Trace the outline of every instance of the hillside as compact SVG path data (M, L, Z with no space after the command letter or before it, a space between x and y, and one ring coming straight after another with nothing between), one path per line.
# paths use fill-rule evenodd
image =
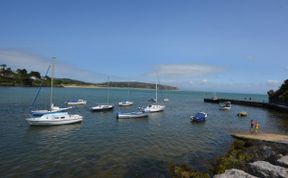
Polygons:
M101 83L97 84L99 87L104 86L102 87L107 87L109 83L110 88L111 87L128 88L140 88L151 89L155 89L156 85L153 83L136 82L104 82L106 83ZM165 90L177 90L177 87L165 85L158 84L158 89Z
M269 103L281 104L288 105L288 79L284 81L284 82L279 89L275 91L271 90L267 92L267 93L269 97Z
M51 80L52 79L48 76L41 76L40 72L35 71L27 72L27 70L25 69L17 69L16 71L12 71L11 68L7 67L4 63L3 65L0 65L0 86L16 86L33 87L37 87L41 85L45 87L50 86ZM116 87L120 88L124 87L127 88L129 83L129 87L134 88L138 88L153 89L155 88L155 84L150 83L138 82L112 82L106 83L108 82L100 83L91 83L65 78L54 78L54 86L57 87L69 86L78 87L107 87L109 83L110 88L111 87ZM162 85L158 85L159 89L172 90L177 90L177 88L172 86Z

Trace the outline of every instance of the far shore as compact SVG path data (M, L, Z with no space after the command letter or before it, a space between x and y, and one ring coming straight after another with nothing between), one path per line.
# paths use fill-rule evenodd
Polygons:
M103 88L95 85L61 85L65 88Z
M67 88L108 88L107 86L103 86L89 85L62 85L62 87ZM152 88L142 88L128 87L130 88L124 87L109 87L112 89L124 89L122 90L126 89L125 90L129 89L138 90L156 90ZM169 91L177 91L175 90L166 90Z

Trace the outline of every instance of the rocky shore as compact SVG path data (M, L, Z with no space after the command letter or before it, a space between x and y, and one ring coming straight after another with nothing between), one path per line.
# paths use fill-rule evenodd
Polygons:
M213 172L216 178L242 177L277 177L288 177L288 146L287 144L268 142L264 141L241 139L236 139L229 152L224 156L218 159L215 165Z
M211 172L207 173L198 172L190 169L186 165L172 166L170 168L170 173L171 177L180 178L198 178L203 177L226 178L234 178L239 177L252 178L256 177L273 178L283 178L288 177L288 144L269 142L256 140L244 139L235 139L235 140L227 154L224 155L215 159L212 164L213 164Z

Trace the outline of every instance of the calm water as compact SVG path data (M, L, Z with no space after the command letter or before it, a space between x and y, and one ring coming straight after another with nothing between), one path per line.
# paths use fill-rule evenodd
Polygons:
M245 131L249 129L249 119L257 119L260 123L261 129L268 132L288 133L288 123L287 114L274 112L263 109L233 105L231 111L226 112L218 110L218 105L203 102L203 97L212 96L213 93L180 91L172 91L159 93L160 98L166 96L170 99L164 112L151 114L147 119L115 120L115 114L120 110L117 106L113 112L95 113L90 112L88 108L97 103L105 103L107 98L107 89L72 89L58 88L54 90L54 103L63 106L65 101L77 98L82 98L88 101L88 105L77 107L68 112L84 115L84 121L80 124L46 127L30 127L24 119L28 116L28 110L37 88L0 88L0 171L0 177L136 177L157 177L161 176L168 177L167 168L170 164L187 164L198 170L206 171L208 161L226 152L233 140L228 134L233 131ZM154 97L154 91L146 90L131 90L131 99L135 102L134 106L127 108L121 108L121 111L130 111L147 104L147 99ZM267 101L266 95L253 95L217 93L218 97L241 99L250 97L254 100L261 101ZM127 97L127 90L114 88L111 92L110 103L117 103ZM191 124L189 117L200 110L208 113L207 122L200 124ZM43 88L37 104L39 108L48 107L49 99L49 88ZM236 117L237 112L246 110L249 114L247 118L240 118Z

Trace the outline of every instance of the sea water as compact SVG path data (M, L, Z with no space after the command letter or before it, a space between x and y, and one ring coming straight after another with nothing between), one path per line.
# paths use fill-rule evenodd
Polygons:
M37 88L1 87L0 92L0 177L139 177L169 177L168 169L171 164L186 164L190 167L202 171L208 171L209 162L218 156L225 154L233 140L229 133L237 131L249 131L250 119L260 121L260 130L265 132L288 133L288 115L261 108L233 105L231 111L220 111L218 104L203 103L203 97L212 97L215 93L186 91L159 91L157 99L169 98L169 102L165 102L166 108L164 112L151 113L148 118L136 119L117 120L115 114L119 111L125 112L136 111L139 107L148 105L148 100L155 97L155 90L130 89L130 100L134 101L134 106L121 108L117 106L110 112L91 112L88 108L99 103L117 104L120 100L126 100L128 96L128 89L109 89L54 88L53 103L58 106L64 106L65 101L81 98L87 100L87 105L79 106L69 110L69 114L81 114L84 118L83 122L78 124L44 127L31 127L25 120L29 115L29 110L33 101ZM221 98L242 99L249 99L262 102L267 102L267 95L217 93L217 97ZM50 88L43 88L33 109L48 109ZM200 111L208 113L207 122L196 124L191 123L190 117ZM240 118L235 115L241 111L249 112L247 117Z

